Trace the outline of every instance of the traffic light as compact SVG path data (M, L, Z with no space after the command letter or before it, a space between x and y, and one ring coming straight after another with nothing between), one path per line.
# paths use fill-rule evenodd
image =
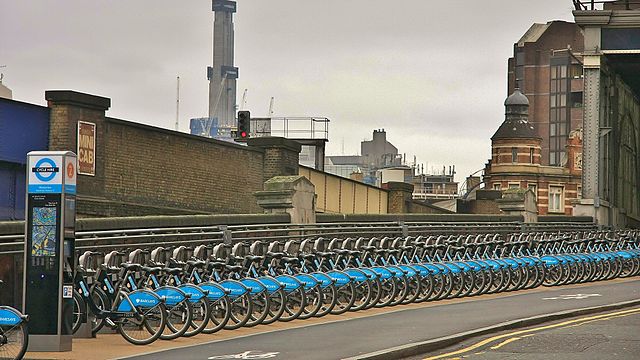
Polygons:
M238 111L237 129L236 136L237 139L248 139L250 132L250 111Z

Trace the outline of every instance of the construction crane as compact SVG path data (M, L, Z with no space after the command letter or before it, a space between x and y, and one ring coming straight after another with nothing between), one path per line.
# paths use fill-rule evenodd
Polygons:
M227 78L226 72L222 78L219 88L219 91L214 108L211 114L216 114L218 108L222 93L223 93L225 82ZM205 136L210 137L210 133L212 125L212 119L210 118L207 123L206 125L207 125L205 129Z
M242 100L240 104L239 110L244 110L246 105L246 98L248 89L245 88L243 92L242 99Z
M274 109L274 97L271 97L269 105L269 117L273 117Z

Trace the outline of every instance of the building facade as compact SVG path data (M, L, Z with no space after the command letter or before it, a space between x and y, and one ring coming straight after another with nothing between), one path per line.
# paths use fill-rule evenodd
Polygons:
M583 31L577 24L563 21L552 21L545 24L533 24L514 46L513 57L508 60L508 95L517 88L530 100L529 121L534 127L536 134L541 138L540 161L541 165L562 166L568 161L566 146L570 132L582 127L583 83L582 58L581 54L584 48L584 38Z
M573 215L573 203L580 198L582 169L581 161L582 157L582 134L581 130L575 130L569 135L566 146L567 160L564 166L550 166L542 164L542 147L543 139L529 120L529 100L517 89L505 101L505 120L492 137L492 156L485 168L485 182L490 190L504 190L512 188L522 188L532 190L536 197L539 215Z

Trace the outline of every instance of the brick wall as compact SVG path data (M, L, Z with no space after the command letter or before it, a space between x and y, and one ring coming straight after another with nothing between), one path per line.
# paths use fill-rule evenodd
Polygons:
M299 145L291 140L276 138L258 141L257 146L246 146L205 138L122 120L105 117L105 111L110 107L110 99L69 91L47 91L46 96L51 112L50 150L70 150L76 153L77 121L96 123L96 176L78 175L78 211L81 216L130 216L155 214L242 213L263 213L252 193L262 189L265 180L277 175L297 175Z
M265 181L275 176L287 176L299 174L299 153L301 149L301 145L295 141L284 138L272 137L262 137L247 140L250 147L260 148L264 150L264 167L263 180Z
M261 212L252 193L261 190L263 182L263 153L260 149L250 148L233 144L114 119L107 119L105 123L106 135L105 151L108 155L105 164L105 190L111 200L121 201L161 208L180 208L217 213L248 213Z

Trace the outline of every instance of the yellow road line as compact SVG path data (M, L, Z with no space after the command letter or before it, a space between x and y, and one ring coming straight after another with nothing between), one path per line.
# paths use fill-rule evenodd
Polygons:
M517 340L522 339L519 337L515 337L508 339L504 341L497 345L490 348L491 350L495 350L501 348L501 347Z
M587 321L592 320L627 314L639 313L640 309L632 309L618 312L599 315L578 319L571 320L555 324L540 327L517 331L492 337L481 341L465 348L452 352L431 357L426 358L423 360L435 360L465 353L501 339L523 334L560 327Z
M570 325L563 327L564 328L575 327L590 323L599 321L608 320L616 318L627 317L625 316L633 315L633 313L629 313L631 314L626 314L616 315L599 319L597 319L585 321L581 323Z

